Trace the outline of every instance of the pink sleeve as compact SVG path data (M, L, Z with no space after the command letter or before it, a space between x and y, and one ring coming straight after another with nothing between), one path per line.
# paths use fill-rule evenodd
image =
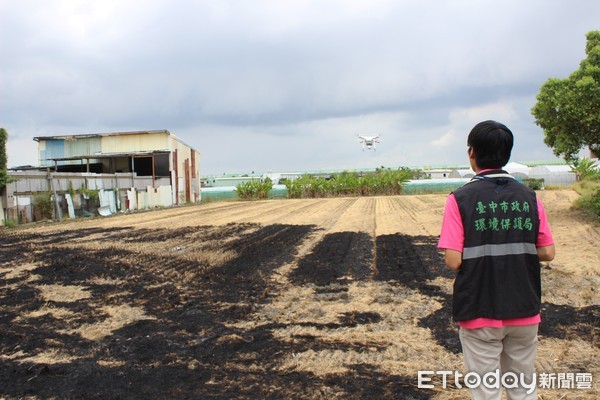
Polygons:
M554 242L545 211L545 210L539 198L537 198L537 205L540 224L538 238L536 244L537 247L541 247L548 246L554 244Z
M459 209L454 195L450 194L447 198L444 213L440 237L437 248L454 250L462 252L464 244L464 229Z

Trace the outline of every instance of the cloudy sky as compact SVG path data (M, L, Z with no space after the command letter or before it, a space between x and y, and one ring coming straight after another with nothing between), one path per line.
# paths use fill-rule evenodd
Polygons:
M600 3L596 0L362 0L188 0L38 0L0 0L0 125L9 132L8 152L9 166L38 165L35 136L166 129L201 152L201 174L387 167L466 164L466 135L475 123L490 118L506 123L516 136L512 161L550 160L554 158L530 112L540 87L549 77L566 78L585 56L585 33L599 28ZM375 151L362 151L355 135L381 135L382 141Z

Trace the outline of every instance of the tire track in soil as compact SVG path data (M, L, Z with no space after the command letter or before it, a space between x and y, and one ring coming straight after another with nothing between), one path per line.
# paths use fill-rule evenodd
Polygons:
M194 225L222 225L234 222L238 223L251 221L253 213L260 214L265 210L270 208L274 209L286 207L285 205L276 201L262 201L258 202L239 202L236 207L228 207L224 209L219 208L204 211L200 209L191 214L182 214L171 217L164 218L156 221L140 222L135 226L149 225L154 226L156 222L161 222L161 225L164 226L163 222L168 218L170 227L176 227Z
M176 227L168 221L194 221L188 216L200 214L204 216L226 213L235 209L244 209L245 203L215 203L207 205L195 205L172 209L140 211L125 214L121 213L106 218L82 219L56 224L45 225L39 224L18 229L18 231L30 237L36 236L40 238L39 244L49 244L83 237L87 242L103 239L106 235L119 231L135 229L143 229L143 225L149 228L161 228ZM201 225L210 225L208 222ZM97 235L91 235L95 231ZM182 224L186 226L191 224Z
M408 197L397 196L388 200L385 208L376 215L378 222L378 226L377 235L395 233L400 232L412 235L417 235L430 234L419 221L418 214L418 207L414 204L414 200Z
M318 226L322 228L325 231L330 231L335 224L340 220L344 214L357 200L356 198L342 198L344 199L339 199L340 201L333 204L337 204L331 211L324 215L324 219L322 221Z
M142 217L131 225L136 227L143 225L150 225L159 223L163 226L165 226L164 222L171 220L176 220L182 217L188 218L197 214L210 215L210 214L228 212L237 209L243 208L243 203L213 203L215 204L205 205L201 204L197 205L187 205L177 211L168 209L159 211L158 215L152 215L155 211L144 211L139 214L135 213L132 215L132 219L138 219L134 217L136 216Z
M267 213L261 214L251 221L265 225L276 223L296 224L305 225L323 225L323 217L328 217L337 207L336 202L325 199L307 199L305 200L291 200L291 204L286 208L273 211L271 210Z
M214 224L221 225L227 223L255 223L261 216L272 212L275 213L284 210L288 207L285 203L285 201L273 200L266 200L264 201L256 201L248 202L245 208L235 213L229 213L226 215L217 216L214 221Z
M36 232L42 232L45 234L90 228L99 229L122 228L125 224L131 228L146 225L158 225L158 227L165 227L170 219L176 219L200 213L221 213L229 209L244 208L244 203L215 203L207 205L203 204L192 205L188 205L166 209L144 210L115 214L109 217L86 219L81 218L58 225L54 224L46 226L38 226L34 228Z

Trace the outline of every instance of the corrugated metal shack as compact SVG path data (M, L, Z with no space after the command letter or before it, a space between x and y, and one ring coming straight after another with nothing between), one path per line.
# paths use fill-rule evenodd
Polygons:
M53 218L62 218L62 214L74 217L98 211L102 216L119 211L167 206L200 201L199 153L166 130L98 134L36 137L40 167L10 170L8 174L17 180L7 185L0 199L5 210L2 216L16 222L29 222L48 218L35 208L37 200L40 204L43 196L53 198ZM89 193L97 195L100 208L90 207Z

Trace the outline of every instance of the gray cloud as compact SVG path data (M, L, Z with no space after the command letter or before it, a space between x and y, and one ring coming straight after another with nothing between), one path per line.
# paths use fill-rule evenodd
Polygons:
M515 148L513 159L549 158L553 156L529 113L541 84L550 77L566 77L584 57L585 33L596 28L600 5L592 0L572 2L466 1L461 2L417 1L235 1L49 1L0 2L0 91L0 123L9 131L9 165L35 163L35 142L25 139L48 134L86 133L146 129L168 129L202 152L202 169L207 173L259 170L372 167L383 165L463 164L465 135L478 118L504 118L503 122L521 134L526 152ZM354 138L359 133L379 133L385 138L377 152L363 153Z

